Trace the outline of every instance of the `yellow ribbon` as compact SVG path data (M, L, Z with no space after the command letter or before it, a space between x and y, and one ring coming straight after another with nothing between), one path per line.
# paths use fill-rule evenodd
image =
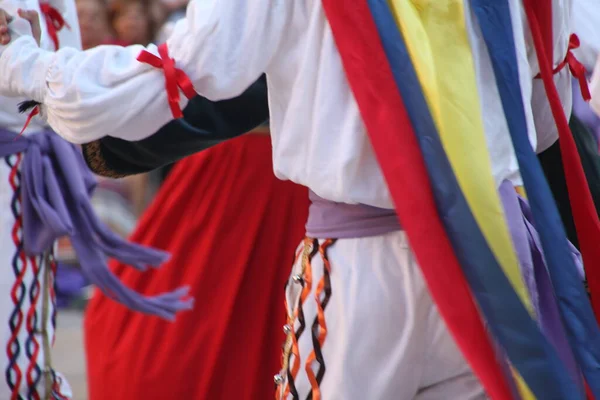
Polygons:
M477 86L474 62L466 26L464 3L460 0L387 0L405 40L443 145L461 189L480 228L492 251L517 294L532 316L534 311L520 271L518 258L515 252L492 172L491 161L487 147ZM536 399L521 377L513 369L522 399Z

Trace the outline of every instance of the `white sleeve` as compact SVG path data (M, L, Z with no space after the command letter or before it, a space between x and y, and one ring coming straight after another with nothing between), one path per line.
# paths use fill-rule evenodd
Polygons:
M591 97L590 105L596 114L600 116L600 55L597 60L589 86Z
M49 125L64 138L75 143L85 143L108 135L130 140L139 140L152 134L172 118L165 91L163 71L137 61L136 57L145 48L141 46L103 46L83 52L70 48L64 48L54 53L39 49L31 37L24 36L17 39L5 48L0 47L0 94L27 97L42 103ZM187 11L186 18L179 21L167 42L170 56L191 79L198 93L214 101L234 97L240 94L265 72L278 49L292 12L293 0L192 0ZM158 55L156 46L151 45L146 50Z

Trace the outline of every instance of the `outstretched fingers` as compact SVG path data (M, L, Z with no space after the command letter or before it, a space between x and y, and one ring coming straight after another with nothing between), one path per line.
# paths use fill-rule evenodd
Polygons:
M31 26L33 36L38 44L40 44L41 36L41 29L39 15L37 11L33 10L25 10L19 9L18 12L19 16L29 22Z

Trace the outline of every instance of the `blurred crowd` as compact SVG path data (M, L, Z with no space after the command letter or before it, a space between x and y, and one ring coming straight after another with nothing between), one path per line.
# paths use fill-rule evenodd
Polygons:
M87 49L104 44L116 44L123 45L140 44L145 45L162 41L161 35L165 25L175 18L184 14L187 0L77 0L77 8L81 29L83 47Z
M164 42L178 19L184 16L188 0L76 0L78 17L80 24L83 48L87 49L106 44L121 45L160 43ZM170 168L166 166L165 170L130 177L118 180L98 177L99 184L92 200L93 206L102 220L121 236L126 237L132 232L140 216L149 204ZM87 297L86 282L80 271L69 241L66 239L59 241L58 256L60 263L57 279L57 288L59 292L59 303L62 307L84 304Z

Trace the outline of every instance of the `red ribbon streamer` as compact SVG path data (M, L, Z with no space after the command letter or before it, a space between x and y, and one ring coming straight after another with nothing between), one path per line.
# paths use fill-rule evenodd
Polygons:
M197 94L190 79L181 69L176 68L174 59L169 57L167 43L158 46L159 57L145 50L138 55L137 60L150 65L156 68L163 69L165 78L165 87L168 97L169 104L172 114L175 119L182 118L183 114L179 105L180 99L179 88L189 100Z
M572 51L580 47L580 40L576 34L571 34L567 54L565 58L551 73L555 74L559 73L564 67L568 65L571 73L578 81L582 95L585 101L589 101L591 97L586 76L586 70L584 66L575 56ZM539 73L535 76L536 80L541 78L541 73Z
M542 33L533 0L524 0L525 11L530 25L542 78L556 124L558 128L560 148L564 167L569 197L578 236L591 295L592 305L598 321L600 317L600 248L597 243L600 239L600 223L579 156L567 119L564 113L559 95L553 80L553 76L550 64L548 62L549 58L544 49ZM545 0L538 3L538 9L552 6L549 1Z
M554 35L553 22L553 8L550 0L543 0L538 2L535 11L536 17L538 21L541 35L541 41L540 46L542 46L546 55L549 56L545 61L548 67L552 68L553 62Z
M58 32L64 28L71 29L58 10L47 3L41 3L40 8L45 20L48 34L53 42L57 51L59 49L59 45Z
M35 106L29 114L23 127L18 136L21 136L24 132L30 123L33 117L39 114L40 111L39 106Z

